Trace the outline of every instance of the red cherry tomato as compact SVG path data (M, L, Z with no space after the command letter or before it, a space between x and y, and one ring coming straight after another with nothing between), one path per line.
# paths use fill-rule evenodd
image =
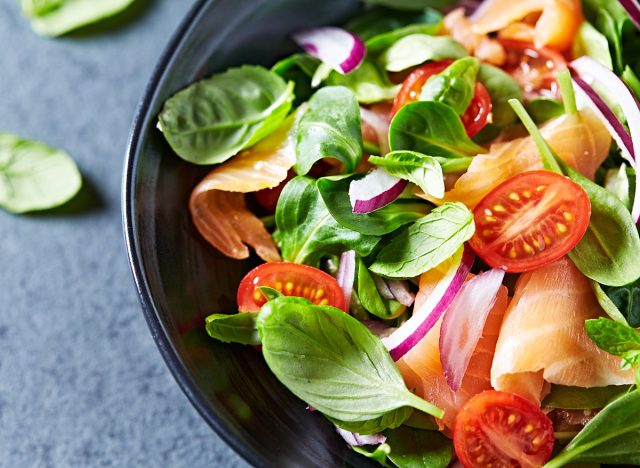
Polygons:
M422 88L428 79L434 75L440 73L454 62L451 60L443 60L435 62L430 62L417 68L406 77L395 99L391 113L392 117L405 105L419 100ZM461 118L469 137L476 135L486 124L492 108L490 96L483 84L476 82L473 98L469 106Z
M489 390L474 396L457 416L454 431L454 444L456 455L465 468L496 467L523 467L530 468L542 466L550 458L554 444L554 430L551 422L537 406L520 396L511 393Z
M558 259L570 251L580 240L588 227L591 211L591 205L587 194L581 187L564 176L547 171L529 171L517 175L499 185L482 199L474 210L474 216L476 231L469 244L486 263L495 268L503 268L510 272L520 272L533 270Z
M240 312L256 312L266 303L266 299L258 287L265 286L273 288L288 296L304 297L316 305L329 305L347 311L343 290L332 276L320 270L310 266L288 262L271 262L256 267L247 274L240 283L237 294L238 307Z

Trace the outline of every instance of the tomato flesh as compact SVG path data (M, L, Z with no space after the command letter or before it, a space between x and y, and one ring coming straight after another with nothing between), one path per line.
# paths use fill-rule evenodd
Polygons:
M520 174L502 183L483 198L473 211L476 230L469 244L487 264L495 268L502 268L509 272L521 272L533 270L558 259L570 251L582 238L588 226L591 212L591 205L587 194L582 188L564 176L547 171L528 171Z
M329 305L347 311L345 301L344 292L333 277L326 273L311 266L287 262L271 262L256 267L247 274L240 283L237 294L238 307L240 312L257 312L267 301L263 294L258 288L262 286L270 287L277 290L286 296L302 297L317 305Z
M456 455L465 468L495 467L540 467L550 458L554 444L554 430L551 422L537 406L525 399L512 393L489 390L474 396L457 416L454 431L454 444Z

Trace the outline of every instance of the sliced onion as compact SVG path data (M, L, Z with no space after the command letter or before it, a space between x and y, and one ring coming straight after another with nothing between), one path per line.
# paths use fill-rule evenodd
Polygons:
M419 309L414 311L410 319L403 323L393 334L382 340L394 360L398 360L413 348L431 329L451 304L463 285L473 263L475 255L470 247L464 246L449 261L448 269L441 280L437 284L428 298Z
M410 291L408 286L405 281L397 280L386 280L386 282L395 300L396 300L404 306L409 307L413 304L415 299L415 295Z
M320 27L301 31L293 35L294 41L307 52L319 59L341 74L347 74L354 70L361 64L364 59L366 52L365 44L360 38L350 32L338 27Z
M625 9L636 26L640 29L640 6L636 0L618 0L622 7Z
M373 212L395 201L402 193L409 182L388 174L383 168L377 167L369 172L364 178L352 181L349 187L349 195L351 203L353 209L353 213L362 214Z
M360 107L362 122L370 126L374 131L377 137L380 150L380 156L384 156L390 151L389 144L389 122L387 121L377 113L363 107Z
M384 279L376 275L372 275L373 279L379 294L386 299L391 300L396 299L388 284Z
M442 325L439 344L441 361L447 383L452 391L456 392L460 387L473 353L481 336L490 311L494 304L505 273L503 269L493 269L476 276L464 284L445 314Z
M396 330L396 328L392 327L381 321L377 320L366 320L361 322L368 328L370 332L382 339L388 336Z
M374 445L382 444L386 441L386 437L381 434L376 434L362 435L355 433L350 432L336 426L337 431L347 443L351 446Z
M356 257L356 253L353 249L342 253L338 270L336 277L337 282L342 289L345 297L346 310L348 311L351 299L355 277Z

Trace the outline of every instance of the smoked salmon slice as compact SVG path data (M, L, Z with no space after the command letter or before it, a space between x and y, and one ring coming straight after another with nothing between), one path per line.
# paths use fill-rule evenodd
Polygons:
M491 373L491 383L495 389L517 393L539 404L543 396L545 384L549 383L561 385L583 387L595 387L630 384L634 383L633 370L621 371L621 359L599 349L586 335L584 321L604 315L587 280L567 257L531 272L522 274L516 283L514 296L506 310L495 351Z

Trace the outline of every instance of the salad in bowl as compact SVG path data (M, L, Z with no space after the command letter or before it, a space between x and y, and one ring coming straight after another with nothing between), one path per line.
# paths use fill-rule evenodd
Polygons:
M640 464L640 306L640 202L636 153L640 151L640 43L640 7L635 0L552 0L536 3L520 0L461 1L368 0L359 15L346 24L299 31L290 38L300 50L269 67L250 65L232 68L191 85L166 101L157 126L177 156L194 164L213 167L193 189L187 209L202 238L227 257L242 260L254 255L265 261L245 275L237 288L237 310L214 310L203 325L214 340L252 346L280 382L308 406L308 418L325 418L355 451L385 466L558 467L570 464Z

